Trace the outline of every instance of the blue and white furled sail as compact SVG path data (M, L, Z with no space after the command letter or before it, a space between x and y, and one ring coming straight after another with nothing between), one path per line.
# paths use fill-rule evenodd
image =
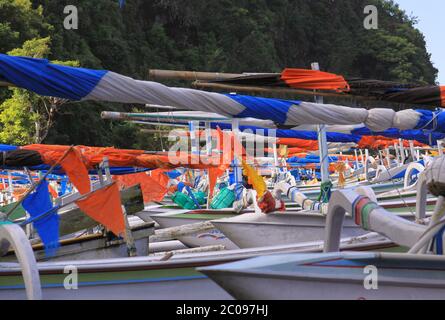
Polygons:
M188 125L188 121L198 121L203 128L205 122L210 122L211 128L215 129L218 127L223 130L227 129L232 130L231 119L218 114L198 111L182 111L146 113L126 113L106 111L102 113L103 119L135 121L142 124L146 123L151 124L155 123L165 125ZM437 141L445 138L445 133L417 129L415 130L401 130L393 128L380 132L374 132L362 125L349 126L327 126L327 141L331 143L358 143L363 136L381 136L394 139L414 140L432 146L437 145ZM291 129L280 129L276 127L272 121L252 118L242 118L239 122L239 128L241 132L279 138L293 138L307 140L318 140L317 126L312 125L299 126Z
M445 115L441 109L437 111L419 110L405 110L397 112L391 109L375 109L353 108L329 104L321 104L299 101L264 98L232 94L222 94L183 88L171 88L156 82L136 80L110 71L70 67L50 63L48 60L23 57L18 57L0 54L0 79L42 95L62 98L77 101L89 100L128 103L167 105L184 109L216 113L227 117L246 118L254 118L272 121L281 126L315 125L319 124L336 125L363 125L374 132L381 132L393 128L401 130L426 130L445 133Z

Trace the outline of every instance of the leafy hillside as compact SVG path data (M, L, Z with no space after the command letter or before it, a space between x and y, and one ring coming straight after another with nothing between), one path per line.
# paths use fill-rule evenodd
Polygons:
M287 67L308 67L310 62L318 61L323 69L346 75L409 82L434 83L437 73L426 50L424 37L415 27L415 19L409 17L391 1L375 0L190 0L127 0L124 8L119 8L118 0L71 0L67 1L33 0L0 0L0 21L7 21L0 24L0 51L5 52L22 47L26 40L49 37L48 48L39 53L52 60L67 61L86 67L107 69L142 79L146 78L149 68L179 69L230 72L275 72ZM158 148L158 141L133 126L102 121L99 116L101 110L130 110L137 107L94 103L69 103L58 108L44 143L111 145L125 147ZM363 26L363 8L372 2L379 7L379 30L366 30ZM7 103L0 107L0 123L4 130L23 115L23 109L14 114L17 107ZM65 30L63 8L68 4L76 5L79 11L79 30ZM18 140L13 135L20 135L20 127L17 133L0 136L3 143L31 143L33 132L27 132ZM3 89L3 99L12 94ZM22 108L31 108L32 103Z

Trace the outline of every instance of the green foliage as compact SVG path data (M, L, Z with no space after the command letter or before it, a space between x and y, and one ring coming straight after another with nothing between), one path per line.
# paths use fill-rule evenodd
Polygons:
M64 102L53 98L42 97L36 94L20 88L13 88L11 97L5 100L0 106L0 125L1 129L0 136L0 142L19 145L42 142L46 137L53 124L54 114L58 111L58 107ZM36 38L25 42L22 47L11 50L8 54L15 56L27 56L37 58L46 58L50 53L50 36L43 38ZM57 63L72 66L79 66L78 61L53 61Z
M33 143L32 138L34 134L34 122L37 116L35 113L30 112L33 102L30 96L31 95L24 90L18 89L14 89L13 97L8 99L0 105L0 125L1 123L0 140L2 143L19 145Z
M149 68L231 72L278 72L287 67L309 67L311 62L318 61L323 69L344 75L398 81L434 84L437 74L426 48L424 36L415 28L416 18L408 16L391 0L218 0L129 0L121 10L117 0L0 0L0 47L4 53L18 47L14 54L32 53L55 60L77 62L84 67L110 70L141 79L145 79ZM160 149L160 142L155 134L141 132L139 126L100 120L100 112L104 110L117 111L132 111L136 106L90 102L63 104L54 115L54 123L44 143L106 145ZM28 142L34 129L29 129L36 118L25 112L40 102L19 97L13 89L13 101L6 100L2 106L2 125L7 124L11 130L0 135L2 141ZM365 30L363 26L363 8L370 3L379 7L379 30ZM67 4L77 6L79 13L79 30L65 30L63 9ZM44 43L49 35L52 45L46 49ZM24 42L35 38L41 39L32 43Z
M0 0L0 52L7 52L17 47L21 47L24 41L41 36L46 36L51 27L45 20L43 16L43 8L40 6L34 9L31 0Z

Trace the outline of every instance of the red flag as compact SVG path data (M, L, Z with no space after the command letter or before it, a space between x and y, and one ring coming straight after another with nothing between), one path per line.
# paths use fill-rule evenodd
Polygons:
M116 235L120 235L125 233L125 224L124 217L121 205L121 200L119 190L117 184L114 183L93 193L85 199L76 201L76 203L82 211L93 219L104 226Z

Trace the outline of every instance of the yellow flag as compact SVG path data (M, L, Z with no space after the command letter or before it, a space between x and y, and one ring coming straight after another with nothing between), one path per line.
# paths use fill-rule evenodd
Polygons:
M286 158L288 157L288 146L286 145L280 145L279 153L281 157Z
M248 183L252 185L254 189L257 192L258 198L261 198L267 190L267 187L265 182L262 176L258 174L258 172L252 167L246 163L244 159L242 159L242 163L243 173L248 179Z

